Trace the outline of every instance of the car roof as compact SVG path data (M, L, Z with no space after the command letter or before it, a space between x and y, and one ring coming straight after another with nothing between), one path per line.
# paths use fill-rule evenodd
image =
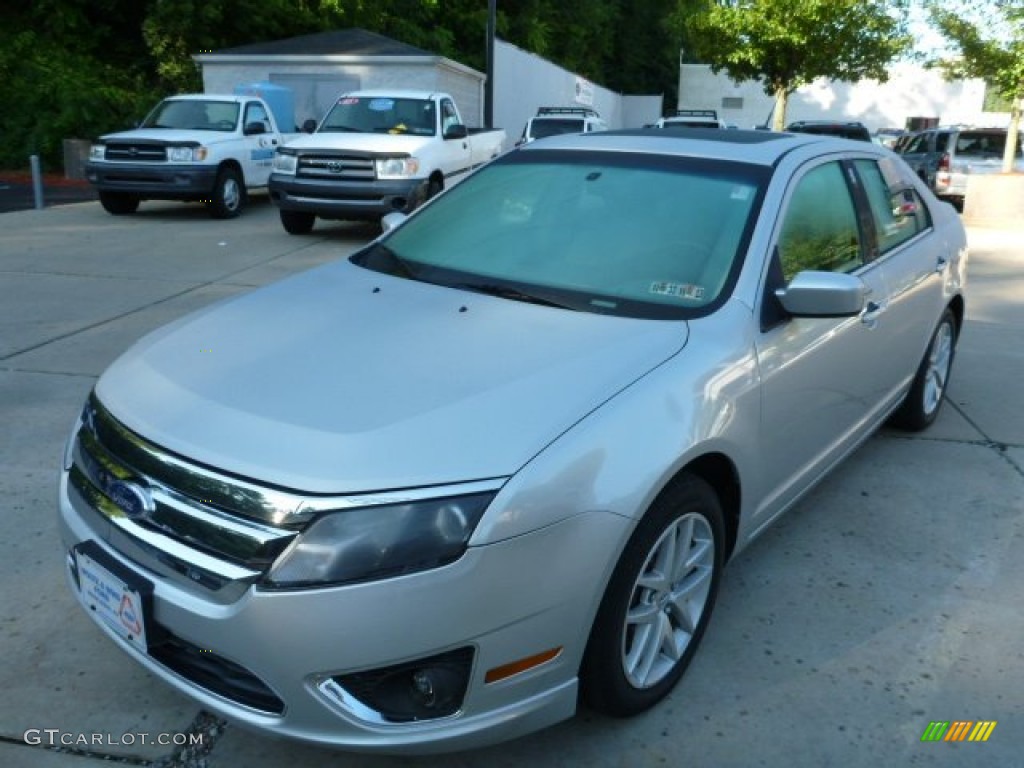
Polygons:
M675 128L670 131L645 129L609 131L551 137L541 142L525 145L516 151L539 152L557 150L593 150L617 152L632 152L705 158L772 166L788 153L803 147L816 147L821 153L850 151L871 152L872 144L828 136L739 129L726 131L716 128Z

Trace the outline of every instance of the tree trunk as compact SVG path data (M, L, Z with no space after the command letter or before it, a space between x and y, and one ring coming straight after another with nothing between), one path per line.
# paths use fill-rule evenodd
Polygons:
M1006 139L1002 170L1003 173L1010 173L1014 172L1022 113L1022 105L1024 105L1024 100L1019 93L1014 100L1011 113L1011 117Z
M788 90L782 86L775 89L775 107L773 113L772 130L777 131L782 131L786 124L786 114L788 99Z

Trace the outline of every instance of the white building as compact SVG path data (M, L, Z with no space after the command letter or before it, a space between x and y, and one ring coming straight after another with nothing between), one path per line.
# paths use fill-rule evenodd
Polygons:
M860 121L873 131L885 128L904 128L909 117L937 118L940 124L1006 125L1009 117L1003 113L984 113L985 83L980 80L947 81L940 71L908 63L893 65L888 82L865 80L855 83L821 80L797 89L789 98L786 121L825 119ZM760 82L750 81L735 83L723 72L715 75L708 65L683 63L680 67L679 108L717 109L720 119L744 129L770 123L775 98L766 95Z

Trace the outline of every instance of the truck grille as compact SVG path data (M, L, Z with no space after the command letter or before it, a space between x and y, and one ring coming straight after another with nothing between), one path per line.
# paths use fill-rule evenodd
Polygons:
M246 482L188 462L153 445L118 423L92 394L87 402L73 450L73 463L68 476L72 504L89 512L94 525L107 532L108 543L139 564L191 587L214 593L233 583L242 591L260 577L297 534L299 526L292 521L285 525L267 524L265 516L272 517L281 501L271 490L265 492Z
M105 145L104 159L108 161L137 162L167 162L166 147L162 145L138 142L129 143L109 143Z
M373 157L363 155L356 155L349 153L332 154L299 155L296 173L298 177L352 181L374 181L376 177Z

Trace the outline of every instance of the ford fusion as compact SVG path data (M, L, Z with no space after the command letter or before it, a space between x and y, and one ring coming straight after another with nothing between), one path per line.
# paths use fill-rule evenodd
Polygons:
M940 411L964 314L966 235L952 207L937 201L899 158L868 143L805 135L692 129L678 132L618 132L556 137L507 153L403 221L386 221L386 232L354 255L185 317L137 342L100 377L76 424L64 457L58 496L69 584L90 617L126 654L212 712L267 732L340 748L410 753L466 749L514 737L571 717L580 703L616 717L642 712L668 695L692 659L707 627L725 563L886 421L912 430L927 427Z

